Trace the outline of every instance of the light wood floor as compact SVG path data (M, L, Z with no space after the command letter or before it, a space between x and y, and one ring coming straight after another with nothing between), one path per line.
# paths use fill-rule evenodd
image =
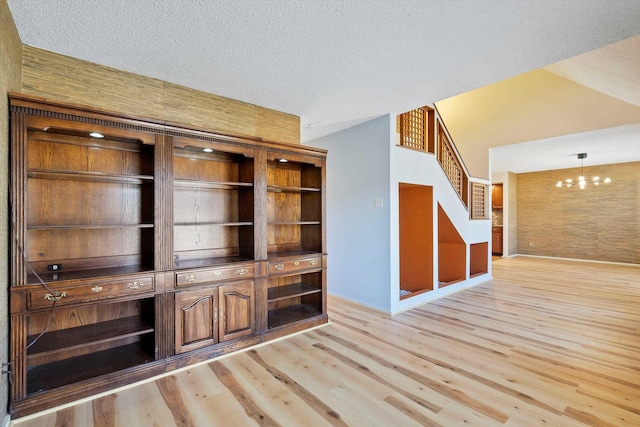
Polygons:
M391 318L336 299L330 299L331 325L168 376L164 378L36 418L17 420L15 426L279 426L463 426L542 426L640 426L640 267L624 266L519 257L495 260L493 281Z

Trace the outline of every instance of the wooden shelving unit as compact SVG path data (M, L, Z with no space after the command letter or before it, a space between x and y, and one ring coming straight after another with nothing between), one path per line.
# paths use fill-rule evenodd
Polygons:
M222 258L226 260L245 261L254 259L254 171L253 148L248 148L242 153L225 151L223 144L208 144L204 145L200 141L187 138L174 138L173 162L174 250L174 267L178 269L200 267L219 264L215 258Z
M314 271L305 266L292 266L279 263L274 266L286 265L281 271L285 271L284 275L271 277L268 282L269 283L267 295L268 303L268 328L275 328L296 321L314 317L322 313L323 307L324 278L322 269ZM296 271L285 273L288 268L303 270L300 274Z
M323 245L323 197L324 169L315 158L303 158L297 157L290 161L280 153L269 153L268 158L266 179L267 183L267 246L268 258L273 258L298 254L302 251L309 253L321 253Z
M162 124L157 121L122 117L117 114L13 95L11 100L12 124L11 165L12 230L11 305L11 415L22 416L186 365L327 322L326 295L325 184L325 150L232 136Z

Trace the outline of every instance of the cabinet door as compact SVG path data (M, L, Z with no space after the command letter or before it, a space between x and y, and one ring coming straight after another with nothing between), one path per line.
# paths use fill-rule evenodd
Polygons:
M217 343L217 329L216 325L218 313L217 288L212 288L175 293L175 316L176 328L175 332L176 348L176 354L181 353Z
M492 186L492 207L495 208L502 209L503 207L503 185L501 184L496 184Z
M224 341L252 334L255 329L255 315L254 284L253 280L239 283L227 285L223 285L219 287L219 297L220 301L219 305L220 313L219 331L220 341Z
M502 249L503 244L502 239L502 233L493 233L492 236L492 253L502 254L503 248Z

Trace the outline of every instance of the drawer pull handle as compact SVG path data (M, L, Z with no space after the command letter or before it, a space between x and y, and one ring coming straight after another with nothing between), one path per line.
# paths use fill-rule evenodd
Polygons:
M66 297L68 297L67 296L66 292L58 292L56 291L52 293L54 294L46 294L44 295L44 299L50 301L58 301Z
M127 289L134 290L138 289L143 286L144 286L144 283L142 282L135 281L131 283L128 283L126 286Z
M318 260L316 259L314 259L310 261L311 266L312 265L316 265L318 262Z
M101 286L97 286L97 285L91 288L91 290L92 292L97 293L101 292L103 289L103 287Z
M194 274L191 274L187 276L186 275L185 280L188 282L193 282L198 279L198 275Z
M215 271L213 272L214 276L218 277L222 275L222 272L220 271Z
M299 261L295 261L294 264L295 266L299 266L300 264L300 262Z
M239 275L244 275L248 273L248 270L246 268L242 268L237 271L238 276Z
M280 270L284 269L284 264L280 263L274 266L275 270Z

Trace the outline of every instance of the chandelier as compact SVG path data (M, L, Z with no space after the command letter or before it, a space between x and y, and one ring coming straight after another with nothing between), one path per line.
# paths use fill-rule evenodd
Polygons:
M581 162L581 173L577 180L573 180L569 178L564 181L558 181L555 187L571 187L576 184L580 189L584 189L588 184L592 184L597 187L601 182L608 185L611 181L609 177L602 179L598 176L594 176L593 178L587 179L584 176L583 170L584 166L584 159L587 158L587 153L581 153L576 156Z

